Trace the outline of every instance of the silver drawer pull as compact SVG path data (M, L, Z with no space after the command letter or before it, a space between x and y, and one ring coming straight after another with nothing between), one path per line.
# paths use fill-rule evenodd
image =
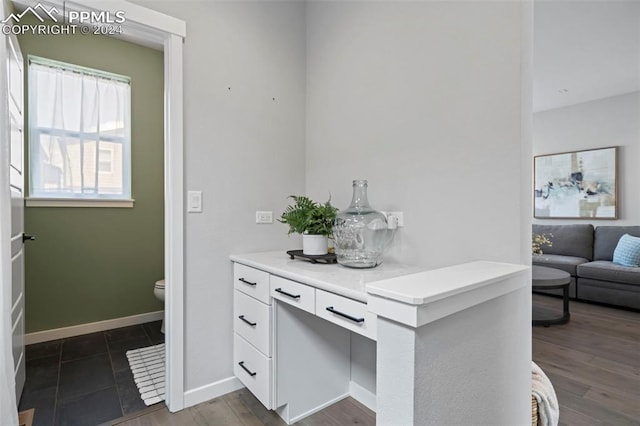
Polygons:
M298 299L302 296L298 295L300 294L296 295L292 294L282 290L281 288L276 288L275 291L289 297L294 299Z
M256 376L257 372L253 372L248 369L244 364L244 361L242 361L237 364L244 369L251 377Z
M348 319L357 323L363 323L365 320L365 318L357 318L347 314L341 312L336 310L331 306L326 308L326 310L332 313L342 317Z
M238 318L247 324L253 327L255 327L257 324L258 323L252 322L246 319L244 315L240 315Z
M258 284L255 282L251 282L247 280L244 278L239 278L238 280L244 283L252 286L256 286Z

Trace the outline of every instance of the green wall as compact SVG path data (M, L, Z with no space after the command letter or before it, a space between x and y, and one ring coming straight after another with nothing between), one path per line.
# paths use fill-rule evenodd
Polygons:
M134 208L58 208L26 207L25 212L25 232L36 235L37 241L26 243L25 269L26 303L26 333L116 318L160 310L164 307L153 295L153 283L164 276L163 119L163 52L104 36L78 35L22 35L18 37L25 61L29 54L107 71L131 77L132 113L132 195L135 200Z

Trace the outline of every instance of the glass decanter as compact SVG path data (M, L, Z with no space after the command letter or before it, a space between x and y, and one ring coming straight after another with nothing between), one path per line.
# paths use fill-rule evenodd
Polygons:
M366 180L353 180L353 194L351 202L348 208L339 212L335 221L333 232L337 262L345 266L355 268L372 268L382 263L384 251L394 231L388 229L387 220L384 214L370 207L367 197L367 189L368 185Z

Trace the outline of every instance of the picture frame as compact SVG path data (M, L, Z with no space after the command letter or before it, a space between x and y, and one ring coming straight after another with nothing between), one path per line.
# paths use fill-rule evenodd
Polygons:
M609 147L534 156L534 182L533 195L534 217L540 219L618 219L618 185L617 172L618 146Z

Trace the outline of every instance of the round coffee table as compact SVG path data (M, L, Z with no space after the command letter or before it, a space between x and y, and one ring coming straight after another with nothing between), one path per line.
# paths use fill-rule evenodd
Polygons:
M536 318L538 312L534 309L533 313L532 326L541 325L546 327L553 325L564 324L568 322L570 318L569 305L569 285L571 281L571 277L569 273L558 269L534 265L532 268L532 289L541 290L562 289L563 293L563 314L559 317L540 316Z

